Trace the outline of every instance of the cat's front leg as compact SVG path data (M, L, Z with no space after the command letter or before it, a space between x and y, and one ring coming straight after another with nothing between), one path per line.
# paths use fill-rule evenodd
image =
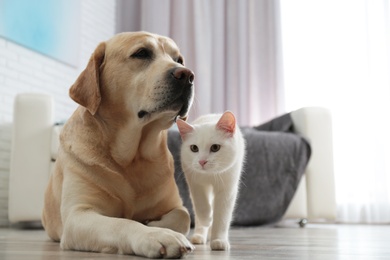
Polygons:
M208 233L209 227L211 223L203 221L200 221L196 215L195 217L195 224L194 233L191 238L190 241L194 244L205 244L207 243Z
M194 244L203 244L207 243L208 231L212 221L212 213L211 202L209 197L210 191L210 187L206 188L199 185L192 184L194 185L190 185L191 196L195 214L195 224L194 233L190 240Z
M210 244L211 250L230 250L230 245L228 235L236 198L236 194L235 192L231 194L227 194L221 191L215 194L214 202L214 206L213 219L214 219L211 230Z

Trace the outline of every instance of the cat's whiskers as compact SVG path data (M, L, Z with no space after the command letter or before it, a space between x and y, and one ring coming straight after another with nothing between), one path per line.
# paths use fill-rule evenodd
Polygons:
M242 168L241 177L239 180L239 188L241 187L241 183L244 187L247 187L246 183L243 181L246 179L245 170L243 169Z
M186 172L190 173L191 176L190 177L192 182L194 182L196 177L197 173L196 173L193 171L194 167L194 163L192 166L187 169L186 168Z
M199 113L199 109L198 108L199 104L199 100L195 94L192 105L191 106L191 111L189 115L190 116L192 115L190 114L195 114L195 115Z
M221 175L222 174L217 174L219 178L220 182L221 183L224 188L225 186L225 184L223 179Z
M184 170L180 172L179 173L177 176L177 181L181 181L181 180L185 179Z

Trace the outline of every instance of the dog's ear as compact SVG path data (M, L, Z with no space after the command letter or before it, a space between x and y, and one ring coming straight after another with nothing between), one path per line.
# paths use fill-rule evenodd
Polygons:
M106 44L102 41L95 50L90 59L86 68L82 72L79 76L76 81L71 87L69 91L69 95L74 101L88 109L89 112L93 115L95 114L100 104L101 98L100 88L99 84L100 78L100 67L104 60Z

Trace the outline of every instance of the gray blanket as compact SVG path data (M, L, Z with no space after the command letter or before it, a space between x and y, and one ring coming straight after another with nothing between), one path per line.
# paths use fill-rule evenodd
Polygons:
M258 225L275 223L282 218L295 192L310 157L311 151L309 143L302 137L293 132L293 124L289 113L256 127L242 127L241 129L246 140L246 160L241 179L239 195L236 204L233 221L232 225ZM178 131L170 130L169 133L168 146L174 157L175 163L175 176L183 202L190 212L193 225L193 211L188 189L181 167L180 160L180 152L181 140Z

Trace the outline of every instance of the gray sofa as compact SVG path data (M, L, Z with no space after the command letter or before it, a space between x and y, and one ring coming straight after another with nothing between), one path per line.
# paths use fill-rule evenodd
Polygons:
M262 129L248 128L243 130L249 145L248 158L242 180L241 190L236 209L235 224L258 224L267 223L284 219L303 219L316 220L321 219L334 220L336 215L335 193L333 168L331 115L327 109L315 107L308 107L291 112L291 131L283 133ZM11 223L28 223L40 221L43 204L43 196L51 170L56 158L59 141L59 136L62 126L57 124L53 121L54 105L53 99L50 95L31 93L17 95L15 100L14 111L9 189L9 208L8 215ZM271 163L267 158L271 150L266 148L277 144L282 146L272 163L279 166L281 161L292 159L284 153L282 137L289 139L292 143L292 149L305 149L300 135L310 142L311 154L309 162L301 161L293 165L300 173L304 168L304 173L302 177L298 174L287 180L282 179L285 184L279 191L273 191L273 186L277 181L274 175L265 174L258 166ZM180 173L180 168L177 164L176 176L184 201L188 207L189 198L186 194L184 176ZM180 139L177 132L173 129L168 132L173 143L169 145L177 161L177 149ZM288 190L289 198L281 194L282 190ZM281 214L279 209L275 214L275 207L286 209ZM251 142L252 138L257 138L261 143ZM271 202L266 207L259 202Z

